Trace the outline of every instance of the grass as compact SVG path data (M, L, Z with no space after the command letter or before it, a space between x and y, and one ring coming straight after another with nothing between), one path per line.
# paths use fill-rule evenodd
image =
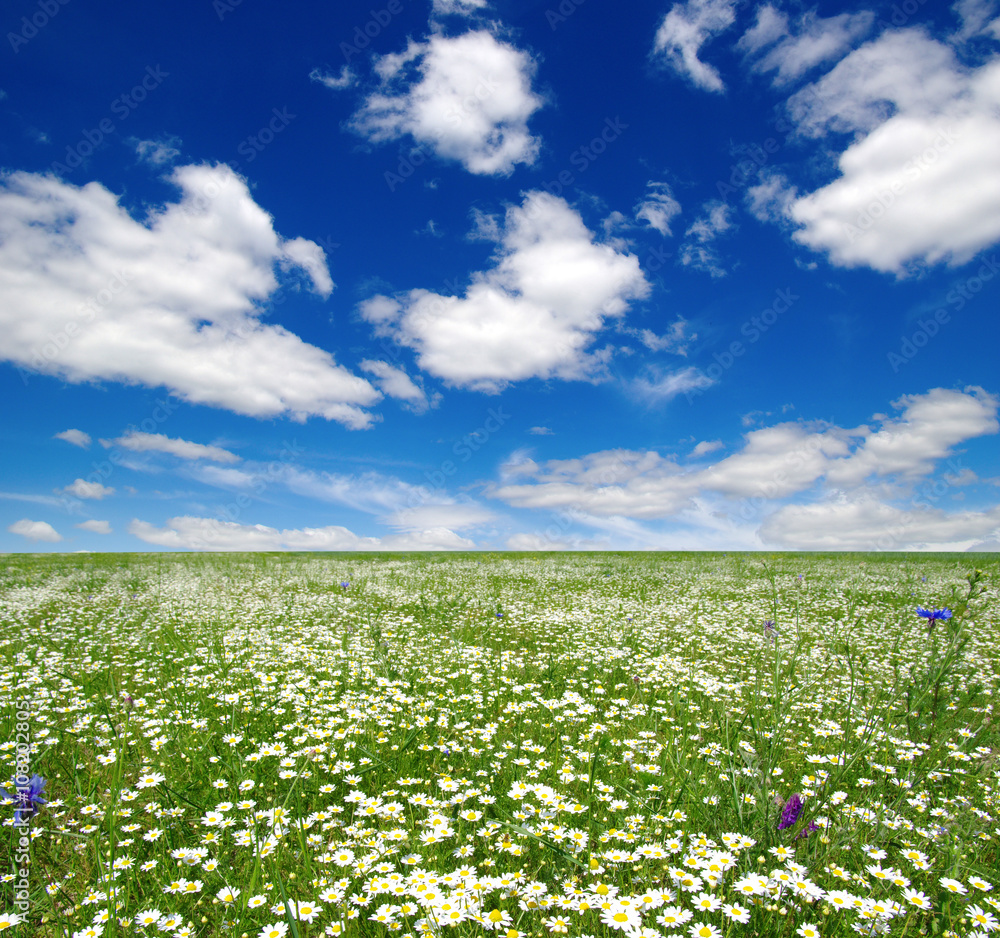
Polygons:
M201 935L274 936L455 934L633 936L964 935L992 931L997 912L1000 653L996 555L743 555L675 554L465 555L252 554L7 555L0 564L2 772L44 776L48 802L20 829L7 806L0 836L0 933L37 936ZM931 627L914 613L917 605L954 611ZM22 922L14 891L27 880Z

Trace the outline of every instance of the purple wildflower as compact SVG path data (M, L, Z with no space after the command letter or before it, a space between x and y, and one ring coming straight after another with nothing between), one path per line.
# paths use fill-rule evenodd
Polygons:
M33 817L40 805L44 805L46 801L41 796L47 781L35 773L28 780L26 784L17 784L14 795L4 793L3 800L5 804L11 804L15 806L14 823L20 825L27 819Z
M802 796L797 793L790 795L788 800L784 805L778 827L779 830L783 830L793 826L797 821L801 813L804 803Z
M808 826L799 831L792 840L797 840L810 834L820 829L818 824L815 822L811 822Z

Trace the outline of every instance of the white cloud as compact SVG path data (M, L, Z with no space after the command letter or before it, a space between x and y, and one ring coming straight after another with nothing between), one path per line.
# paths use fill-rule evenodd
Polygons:
M101 441L104 446L116 445L134 452L163 452L188 460L207 460L224 463L234 463L240 460L239 456L221 447L191 442L180 438L170 438L165 435L134 431L120 438L110 441Z
M323 73L317 68L312 70L309 76L310 80L320 83L332 90L342 90L351 87L357 83L357 79L348 66L344 64L338 76Z
M681 212L681 204L674 198L670 185L660 182L651 181L647 183L647 188L651 190L647 195L635 208L635 214L636 218L644 221L665 237L671 234L670 225L671 219Z
M839 157L840 176L824 187L792 200L786 214L798 227L794 239L814 250L827 253L832 263L848 267L863 265L901 275L912 262L962 264L1000 238L1000 83L1000 60L994 59L976 69L960 64L952 49L916 28L890 31L846 56L829 74L789 99L790 111L804 134L818 136L832 132L853 134L853 140Z
M758 8L756 24L739 40L738 46L752 55L759 55L752 67L758 72L777 71L774 83L781 86L799 77L815 66L838 58L871 29L875 19L873 12L846 13L826 18L819 17L814 10L802 14L794 25L789 25L786 15L768 4Z
M164 528L135 518L129 525L129 533L147 543L168 548L196 550L266 551L279 550L306 551L368 551L467 550L476 548L474 542L443 528L404 533L381 538L360 536L341 526L280 530L260 524L252 525L200 517L182 516L168 519Z
M722 277L727 273L713 244L720 234L724 234L733 228L733 210L724 202L714 200L704 204L702 213L685 232L685 240L680 249L680 261L685 266L690 266L708 273L713 277Z
M497 516L493 511L475 503L456 502L452 504L431 504L402 509L385 519L385 523L392 527L412 532L435 529L448 529L460 531L469 528L475 528L494 520Z
M766 519L759 532L764 542L795 550L934 550L943 551L966 550L979 540L996 534L1000 528L1000 505L981 512L970 511L949 513L935 507L900 508L889 505L866 493L853 493L815 504L785 506Z
M63 440L81 448L87 449L91 443L91 437L86 433L77 429L68 429L55 434L53 438Z
M955 35L957 41L962 42L979 35L987 35L1000 40L1000 19L997 0L959 0L951 6L962 25Z
M707 91L720 92L725 88L718 71L712 66L699 59L700 50L707 41L732 25L735 20L735 0L687 0L673 5L664 18L657 31L654 42L654 55L660 56L679 74L688 78L697 86Z
M682 369L664 371L652 366L647 369L648 374L633 379L629 386L634 395L650 404L668 402L679 395L694 391L703 391L717 382L693 365Z
M380 389L386 396L403 401L414 413L423 414L431 407L437 406L441 398L441 394L435 394L429 399L423 388L412 380L403 369L378 360L364 360L358 365L362 370L374 376Z
M725 447L721 440L714 441L702 441L698 443L690 453L690 458L698 458Z
M528 132L527 122L543 101L530 87L535 68L532 59L524 52L495 38L488 30L476 30L452 38L435 33L424 44L411 41L405 52L379 57L374 65L382 81L380 89L369 95L352 121L356 131L378 143L409 136L441 157L460 162L471 173L483 175L508 175L518 163L534 164L540 142Z
M136 151L140 158L153 165L160 166L173 162L180 154L180 150L174 144L181 143L176 137L168 140L144 140L136 141L135 145Z
M488 8L488 0L432 0L432 16L449 15L470 15Z
M251 472L239 469L227 468L211 465L199 465L192 470L190 474L200 481L215 486L231 489L248 489L262 484L266 485L265 479Z
M41 521L32 521L28 519L23 519L10 524L7 529L9 532L22 536L30 540L54 543L60 542L63 538L49 523Z
M105 520L88 520L74 526L77 528L101 535L108 535L113 533L109 522Z
M666 333L660 335L649 329L642 329L622 328L623 333L637 337L648 350L656 352L666 351L685 357L688 349L687 342L697 338L697 334L686 335L688 321L681 318L672 323Z
M835 493L854 504L861 496L919 503L914 494L917 484L933 476L944 460L951 459L939 483L948 489L970 481L960 465L952 465L955 447L966 440L998 432L997 412L1000 400L976 387L962 392L939 388L899 399L895 406L903 412L897 419L879 415L873 427L842 428L819 422L787 422L746 432L742 449L710 465L681 466L674 457L651 451L613 450L539 464L529 460L503 467L500 481L486 492L514 507L581 512L594 517L683 520L686 514L700 513L702 528L713 516L758 518L780 508L788 518L810 517L808 506L782 506L782 501L796 496L827 506ZM702 456L718 447L705 442L690 455Z
M781 222L789 217L791 206L797 195L796 190L783 175L771 170L766 169L760 172L761 182L748 188L744 201L748 211L761 222Z
M553 435L554 431L550 428L543 426L537 426L529 428L528 433L535 435Z
M768 2L758 7L754 25L746 31L737 44L737 48L751 54L757 53L771 45L788 36L789 28L787 15Z
M557 551L572 550L574 546L571 540L556 534L551 537L544 534L532 533L518 533L508 538L505 545L508 550L515 551Z
M624 316L629 300L647 295L649 288L635 256L622 254L607 244L596 243L578 214L562 199L537 191L527 193L521 206L510 206L494 268L474 275L464 297L444 296L420 289L394 300L380 295L362 304L361 315L375 326L377 334L392 335L397 342L417 350L419 367L453 385L494 392L513 381L531 378L591 379L601 375L608 353L586 351L607 319Z
M71 485L65 487L62 491L76 496L82 499L87 499L100 500L115 493L115 488L111 487L105 486L99 482L89 482L81 478L77 478Z
M894 476L903 481L922 477L931 472L935 463L948 457L956 445L968 439L997 433L1000 428L997 418L998 398L977 387L972 387L963 392L939 388L922 395L906 395L892 405L904 411L899 418L884 420L880 429L870 434L850 458L830 468L828 479L832 484L840 486L855 486L872 477Z
M78 188L53 177L20 172L0 178L0 356L24 367L75 382L104 380L166 388L185 400L259 417L287 415L300 420L314 414L358 429L372 423L367 409L382 397L371 384L335 363L331 354L305 342L281 326L261 323L260 307L278 287L274 267L300 267L309 273L317 293L328 296L332 283L319 247L303 239L284 240L274 231L272 218L254 202L243 179L226 166L179 166L169 177L182 193L179 201L151 210L143 223L132 218L115 195L96 182Z

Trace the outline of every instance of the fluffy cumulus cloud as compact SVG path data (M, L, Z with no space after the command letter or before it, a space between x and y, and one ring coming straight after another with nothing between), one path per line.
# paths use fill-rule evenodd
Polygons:
M960 62L952 48L915 27L888 31L843 58L827 75L793 95L788 105L801 133L815 137L847 134L849 142L839 157L839 176L821 189L785 200L785 216L797 227L795 239L841 266L863 266L900 274L916 263L961 264L1000 239L1000 75L1000 60L995 58L976 68Z
M48 522L23 519L10 524L7 529L11 533L22 536L31 541L37 541L55 543L62 541L62 537Z
M840 58L849 48L870 31L875 19L873 12L846 13L824 18L812 11L801 14L793 24L786 15L768 3L758 8L755 23L743 36L737 46L750 56L755 70L761 72L776 71L774 83L780 85L800 77L815 66Z
M63 490L65 493L74 495L79 498L84 499L100 500L115 493L115 487L104 486L101 482L93 481L93 482L78 478L71 485L67 486Z
M266 526L190 516L170 518L163 528L135 518L129 525L129 533L147 543L166 548L194 550L271 551L285 550L302 551L355 551L467 550L476 548L474 542L444 528L402 533L382 538L360 536L341 526L331 526L296 529L278 529Z
M74 525L79 529L98 534L107 535L113 533L110 524L107 520L99 520L93 519Z
M77 429L68 429L55 434L53 438L63 440L81 448L85 449L89 447L91 443L91 437L86 433Z
M535 67L530 55L500 40L487 30L475 30L451 37L435 34L422 43L411 40L405 52L382 56L374 63L381 85L368 96L352 121L355 130L376 143L409 137L441 158L459 161L471 173L482 175L508 175L516 165L534 163L540 143L528 130L528 120L544 103L531 87Z
M533 378L590 379L600 374L609 352L587 350L607 320L624 316L630 300L647 295L649 288L636 257L596 241L577 212L560 198L538 191L528 193L520 206L509 207L502 232L497 224L496 266L474 276L464 296L446 296L417 288L400 297L377 296L362 304L361 312L380 335L387 335L416 351L420 368L454 385L494 392L510 382Z
M101 442L106 448L115 445L134 452L161 452L170 454L186 460L206 460L224 463L234 463L240 460L239 456L221 447L197 443L177 438L171 438L161 434L134 431L114 440Z
M653 451L611 450L542 463L523 456L503 467L499 482L487 490L489 495L517 508L569 513L575 520L600 528L600 519L614 519L620 533L627 533L633 544L654 536L625 530L624 522L667 520L688 524L700 536L722 529L729 539L741 535L749 545L775 544L794 549L897 549L938 545L938 549L963 549L992 533L1000 520L1000 508L953 513L939 505L942 497L978 480L961 465L955 450L966 440L998 432L998 397L975 387L960 391L940 388L896 400L897 417L878 415L873 424L846 429L821 422L787 422L746 432L741 449L713 463L704 459L722 446L718 441L700 443L686 459ZM872 532L891 529L892 544L878 543Z
M19 172L0 178L0 356L23 368L75 382L103 380L165 388L185 400L258 417L290 416L300 420L314 414L358 429L372 422L368 408L382 397L370 383L337 364L328 352L306 343L283 327L260 322L260 307L279 286L275 270L302 269L317 294L328 297L333 285L320 247L302 238L285 240L274 230L272 218L254 202L243 179L226 166L189 165L176 168L169 178L180 189L180 200L150 211L143 222L133 218L114 194L95 181L79 188L50 176Z
M735 23L736 0L686 0L686 2L675 3L664 17L655 35L653 53L655 58L661 59L679 74L687 78L697 86L707 91L720 92L724 90L724 84L717 69L700 58L701 47L709 40Z

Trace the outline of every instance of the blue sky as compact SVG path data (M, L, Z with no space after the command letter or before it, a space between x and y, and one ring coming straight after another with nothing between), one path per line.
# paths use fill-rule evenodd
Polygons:
M609 4L588 0L421 0L272 4L256 0L178 0L127 5L77 0L16 0L4 8L0 80L0 390L3 396L0 551L552 549L996 549L1000 530L998 305L1000 274L1000 2L740 3L730 0Z

